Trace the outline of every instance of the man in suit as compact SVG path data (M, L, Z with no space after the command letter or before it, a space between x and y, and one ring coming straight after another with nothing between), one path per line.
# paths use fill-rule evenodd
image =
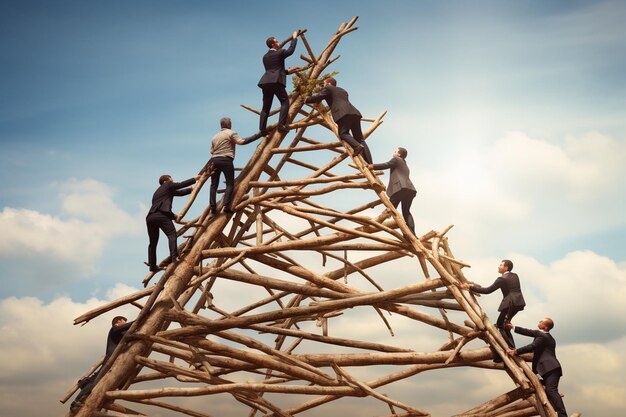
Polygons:
M548 399L557 413L558 417L567 417L567 415L563 401L559 393L558 388L559 381L562 375L562 368L556 356L556 341L549 332L553 328L554 324L552 319L547 317L539 321L538 326L538 330L533 330L515 326L515 332L527 336L534 338L532 343L516 349L513 348L507 349L507 354L512 356L526 353L533 352L532 369L534 373L541 375L545 388ZM513 327L511 323L506 323L509 330Z
M259 137L266 134L267 122L274 96L276 96L281 104L278 125L279 130L283 132L287 131L286 126L289 107L289 98L286 89L286 78L285 59L294 53L297 42L298 31L294 31L288 50L280 49L280 43L273 37L268 38L265 43L270 49L263 57L263 63L265 71L258 84L263 93L263 104L260 116L260 133Z
M390 169L390 176L387 190L387 194L393 206L397 208L400 203L402 203L402 214L405 222L415 236L415 230L414 220L411 214L410 209L413 200L416 195L416 189L411 181L409 177L410 171L405 160L408 153L405 148L399 147L393 154L392 158L387 163L371 164L367 165L370 170L379 170Z
M99 369L87 377L81 379L78 383L80 388L80 392L70 406L71 411L75 411L82 406L85 398L89 395L92 390L100 370L104 367L125 334L134 322L127 322L126 318L122 316L115 316L112 321L112 326L108 333L106 344L105 356Z
M173 182L171 175L162 175L159 179L159 188L154 192L152 200L152 205L146 218L147 229L149 238L148 255L148 265L151 271L155 272L159 270L156 264L156 250L159 237L159 230L163 230L168 239L171 262L174 262L178 258L176 229L173 223L175 216L172 212L172 202L174 196L183 196L192 193L192 187L185 188L195 183L200 177L199 175L185 181L179 183Z
M513 268L513 262L506 259L501 261L497 271L503 275L496 279L492 285L484 288L477 285L463 284L462 287L476 293L489 294L499 289L502 291L503 299L498 309L499 313L496 325L510 349L515 347L514 340L510 330L505 327L505 323L510 322L515 315L525 307L525 301L521 289L520 279L517 274L511 272ZM502 359L498 358L494 361L500 362Z
M235 148L236 144L243 145L251 142L255 137L242 138L235 132L231 129L232 125L231 119L227 117L222 117L220 121L221 130L213 137L210 151L212 155L210 162L213 164L213 172L211 176L210 195L210 208L212 213L216 213L216 197L220 176L223 172L225 178L226 186L224 194L223 202L224 211L228 213L232 213L230 205L234 184L234 166Z
M333 119L337 124L340 139L344 140L353 148L355 157L363 152L363 157L367 164L372 164L372 158L368 147L364 139L360 123L362 115L350 102L346 90L336 86L337 82L334 78L330 77L324 81L324 88L317 94L308 97L305 101L307 103L318 103L324 100L328 103Z

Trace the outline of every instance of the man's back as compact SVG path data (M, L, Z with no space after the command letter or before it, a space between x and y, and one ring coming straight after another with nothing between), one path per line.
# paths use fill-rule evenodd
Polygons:
M391 196L403 189L407 189L416 191L415 187L411 181L409 175L410 175L410 171L405 160L395 155L392 159L385 163L373 164L373 169L379 170L380 169L390 169L390 175L387 190L387 194Z
M296 45L296 41L295 39L291 41L290 47L286 50L282 49L270 49L263 57L263 63L265 70L265 72L258 83L258 87L266 84L270 84L277 83L286 86L286 80L285 59L289 56L293 54Z
M324 99L327 102L334 120L337 121L347 115L352 115L361 117L361 114L356 107L353 106L349 100L349 95L345 89L331 85L326 85L319 93L309 97L306 101L307 103L320 102Z
M186 195L191 193L191 189L180 190L180 189L191 185L195 183L195 179L191 177L191 179L183 181L179 183L171 181L165 182L159 186L153 195L152 201L152 205L149 211L149 214L159 211L173 216L173 212L171 214L173 197L178 196Z
M532 352L534 353L532 366L533 371L542 375L561 367L561 366L556 356L556 342L550 333L539 330L533 330L515 326L515 332L523 335L530 336L535 338L531 344L517 349L517 353L520 354Z
M104 363L109 358L119 343L126 332L131 326L133 322L131 321L121 325L115 325L111 327L107 336L105 356Z

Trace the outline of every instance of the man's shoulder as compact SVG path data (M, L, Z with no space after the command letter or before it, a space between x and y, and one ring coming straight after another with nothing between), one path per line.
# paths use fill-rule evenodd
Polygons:
M328 86L324 87L330 91L335 92L346 92L346 90L340 87L332 85L326 85Z
M220 140L224 138L229 137L232 131L229 129L222 129L216 133L213 137L212 141L214 142L218 140Z
M511 281L519 281L519 277L516 273L510 272L508 272L502 276L503 278Z

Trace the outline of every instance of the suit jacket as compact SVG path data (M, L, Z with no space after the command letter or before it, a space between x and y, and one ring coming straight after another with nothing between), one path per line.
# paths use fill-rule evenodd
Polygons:
M392 159L385 163L373 164L373 169L378 170L390 169L390 176L387 191L388 196L391 196L403 189L407 189L416 191L416 189L411 181L409 177L410 171L406 162L402 157L394 156Z
M148 214L154 213L158 211L162 212L168 215L169 217L174 218L175 216L172 212L172 202L174 196L181 196L189 194L193 191L191 188L182 189L197 182L194 177L185 181L178 183L171 181L166 182L159 186L153 195L151 207Z
M112 354L124 335L134 322L132 321L124 324L123 325L113 326L110 329L107 337L105 358L103 364Z
M294 53L297 42L297 39L292 39L289 47L287 50L283 49L276 50L271 48L263 57L263 63L265 70L265 72L258 83L258 86L261 87L265 84L273 84L277 83L286 86L286 78L285 59Z
M347 115L362 116L360 112L349 102L347 91L339 87L328 85L318 93L309 97L304 101L307 103L318 103L325 99L328 104L334 121L337 122L343 117Z
M525 305L525 301L522 294L519 277L514 273L508 272L499 277L498 277L492 285L484 288L479 286L471 286L471 291L484 294L490 294L499 288L502 291L503 299L497 311L504 311L511 307L516 307L522 310Z
M543 376L549 372L558 369L562 373L561 366L555 354L556 343L555 339L548 333L538 330L533 330L515 326L515 332L526 336L535 337L531 344L516 349L518 354L533 352L532 371Z

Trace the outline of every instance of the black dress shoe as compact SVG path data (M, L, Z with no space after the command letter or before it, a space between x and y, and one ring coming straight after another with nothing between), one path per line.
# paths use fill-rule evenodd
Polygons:
M70 411L73 413L75 413L84 405L82 401L76 400L72 402L70 406Z
M160 270L161 269L154 265L150 265L148 262L144 262L145 265L149 267L150 272L156 272Z

